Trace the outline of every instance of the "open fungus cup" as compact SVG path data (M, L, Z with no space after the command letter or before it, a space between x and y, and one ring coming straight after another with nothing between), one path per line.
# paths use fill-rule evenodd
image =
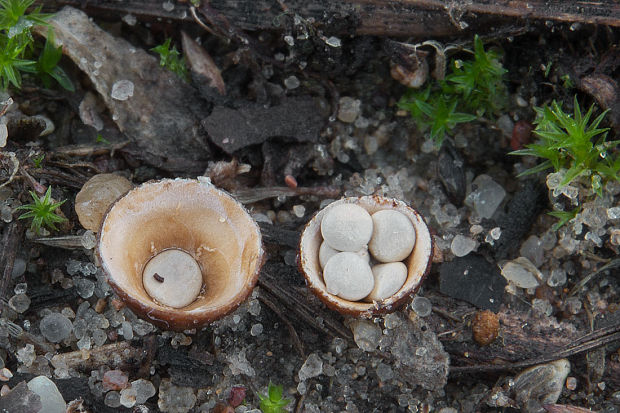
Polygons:
M308 287L317 297L331 309L347 315L368 317L393 312L408 301L415 293L430 270L433 250L433 239L423 218L418 212L399 200L377 196L343 198L330 204L315 214L305 227L301 236L299 250L299 267L307 282ZM322 242L321 225L322 219L331 208L346 203L355 204L361 206L371 215L379 210L395 210L402 213L411 221L416 233L416 241L412 252L403 262L407 268L407 277L404 284L395 294L381 301L370 302L346 300L335 295L328 293L319 260L319 249Z
M136 314L165 329L180 331L200 327L229 313L248 297L257 281L264 257L260 230L243 206L228 194L216 188L211 183L188 179L165 180L146 183L130 191L112 205L104 218L99 232L98 251L102 267L113 289ZM148 262L159 253L171 249L177 249L189 254L198 264L202 278L202 286L195 300L182 308L174 308L161 304L147 293L143 281L143 273ZM184 284L173 287L183 289Z

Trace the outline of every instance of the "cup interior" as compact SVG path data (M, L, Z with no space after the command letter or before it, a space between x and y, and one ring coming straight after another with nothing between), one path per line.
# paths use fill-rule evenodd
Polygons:
M99 235L98 250L102 266L109 278L109 282L127 303L156 323L169 317L183 325L182 320L189 319L189 327L216 319L233 310L245 299L256 283L263 257L263 252L259 228L244 208L229 195L210 184L197 181L177 179L146 183L128 193L114 204L104 218ZM146 263L155 255L169 248L178 248L190 254L198 263L201 269L203 281L201 292L194 302L181 309L173 309L159 303L149 296L143 285L142 274Z

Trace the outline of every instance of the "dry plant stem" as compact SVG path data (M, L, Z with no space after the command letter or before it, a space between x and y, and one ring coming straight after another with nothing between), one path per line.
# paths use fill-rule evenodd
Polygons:
M295 188L283 187L273 187L251 188L236 191L232 194L238 201L244 203L244 204L256 202L266 199L281 196L315 195L321 197L329 198L338 197L341 192L339 188L324 186L320 186L318 187L299 187Z
M15 258L23 236L23 227L19 220L13 220L6 228L2 240L2 248L0 248L0 269L2 272L2 277L0 281L0 309L3 309L6 302L8 302L6 298L7 290L11 282Z
M353 340L350 330L333 318L333 313L318 306L310 306L310 303L301 294L297 294L294 289L282 287L280 282L270 275L268 269L264 269L259 280L258 285L278 299L283 306L289 311L309 326L331 337L339 337L351 341ZM323 319L323 324L317 322L316 317L320 314Z
M432 311L446 318L456 322L460 323L464 321L460 318L451 314L450 312L439 307L433 306Z
M86 157L109 154L113 157L115 152L126 147L130 142L127 141L105 147L99 146L84 145L74 146L66 146L57 148L49 154L53 157L59 156L62 157Z
M134 347L130 341L121 341L116 343L95 347L85 353L79 350L55 355L51 360L52 366L65 366L69 369L75 369L81 371L88 371L95 370L104 365L110 365L111 361L115 359L122 360L123 363L133 359L142 362L145 355L145 350L140 347Z
M6 326L8 331L11 336L19 340L32 344L36 347L38 351L45 353L51 352L55 352L57 350L53 346L43 340L43 339L23 330L20 326L10 321L6 321Z
M84 168L92 170L96 173L104 173L97 166L92 163L88 162L80 162L70 163L58 161L51 161L46 163L49 164L47 165L67 169Z
M306 395L304 394L300 396L296 403L294 411L296 413L300 413L303 411L303 407Z
M83 249L82 241L82 236L78 235L66 235L68 236L48 237L43 237L34 239L33 241L40 244L45 245L52 247L67 249L71 250L78 249Z
M341 16L340 22L345 17L351 17L353 21L357 21L356 34L387 36L418 36L426 38L458 34L464 31L460 28L463 22L470 25L471 30L479 32L490 26L491 21L495 21L494 27L502 26L496 21L512 23L527 25L531 19L537 19L561 22L576 22L620 26L620 4L613 0L571 2L535 0L502 0L491 2L484 0L475 0L467 2L456 2L445 0L353 0L345 2L326 2L315 0L287 0L283 2L258 2L254 0L211 1L210 7L225 16L233 24L245 30L274 29L274 19L284 11L288 15L298 15L306 19L312 18L320 29L323 22L335 16ZM194 21L188 4L178 3L171 12L163 11L160 0L136 0L121 2L110 0L92 0L86 3L81 0L45 0L43 4L56 9L62 4L69 4L109 16L110 11L122 14L130 13L137 16Z
M44 186L40 184L28 173L24 167L20 167L20 171L22 178L23 176L30 186L37 194L42 195L44 194L47 188Z
M56 169L48 168L39 168L37 169L31 169L30 173L36 177L41 178L46 178L49 182L51 184L55 186L64 186L80 190L87 179L86 177L78 176L74 174L70 174Z
M11 162L13 166L13 169L7 181L1 184L0 183L0 188L10 184L14 179L20 167L20 165L19 161L16 156L15 153L11 152L0 152L0 157L8 157Z
M595 271L582 278L570 291L568 295L569 297L574 296L578 292L590 281L595 277L604 272L613 269L620 267L620 257L610 261Z
M260 291L259 300L273 311L283 322L286 326L292 341L292 343L302 359L305 359L305 352L301 341L292 323L283 314L273 300L274 297L265 291Z
M190 6L190 12L194 21L207 32L215 36L222 38L221 34L220 34L215 31L200 19L197 14L194 6Z
M601 329L582 337L575 342L579 344L569 346L565 349L557 352L530 359L515 363L510 363L494 365L451 366L450 369L450 374L476 373L485 372L496 372L521 369L527 367L577 355L603 346L616 341L620 341L620 325L607 328Z
M288 247L293 249L297 249L299 242L299 232L291 230L283 229L276 225L260 222L259 224L263 238L266 243L269 243Z

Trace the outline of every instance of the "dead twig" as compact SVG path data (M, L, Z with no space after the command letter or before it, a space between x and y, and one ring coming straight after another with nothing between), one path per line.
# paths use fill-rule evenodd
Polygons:
M495 372L515 370L535 365L547 363L552 361L577 355L603 346L610 343L620 340L620 325L614 326L598 330L583 336L574 342L578 344L571 345L564 349L554 353L514 363L509 363L493 365L450 366L450 374L476 373Z
M324 198L331 198L338 197L341 192L339 188L324 186L320 186L318 187L296 187L298 188L280 187L248 188L249 189L238 190L233 193L236 199L243 203L251 203L260 201L265 199L283 196L315 195Z
M23 227L20 221L14 220L8 225L2 238L2 248L0 248L0 269L2 269L2 277L0 280L0 309L4 308L6 300L6 292L12 280L12 273L18 248L19 248L23 233Z
M55 355L51 360L51 364L56 368L75 369L79 371L88 371L95 370L102 366L111 364L115 367L130 360L133 360L141 365L145 354L145 349L138 347L134 347L130 341L121 341L118 342L93 348L86 352L79 350Z
M77 157L86 157L110 154L110 156L114 156L115 151L122 149L131 143L129 141L125 141L109 146L93 146L89 145L79 146L68 146L56 148L54 151L50 152L50 156Z
M264 268L258 283L260 287L271 294L294 315L311 327L331 337L339 337L352 342L353 338L349 329L334 319L331 312L321 312L316 308L311 308L307 300L303 299L300 295L293 293L291 288L283 288L279 282ZM317 317L320 313L321 317Z
M74 175L54 169L48 168L39 168L37 169L31 170L32 175L34 175L40 178L46 178L51 184L65 186L70 187L76 189L81 189L83 185L87 180L87 178Z
M70 163L58 161L51 161L46 163L47 165L67 169L83 168L92 170L96 173L102 173L104 172L94 164L89 162L78 162Z
M527 26L534 20L620 26L620 5L615 0L603 0L596 2L581 0L569 2L537 0L500 0L493 2L478 0L459 2L444 0L352 0L345 2L326 2L315 0L287 0L285 4L280 0L272 4L251 0L229 0L211 5L214 10L244 30L274 29L274 20L283 12L314 21L317 27L326 27L334 31L349 34L347 30L354 30L357 35L438 37L459 34L468 25L471 32L483 33L492 27L496 30L504 25L514 25ZM115 0L92 0L85 3L81 0L63 0L62 4L70 4L109 16L111 12L154 18L194 21L189 4L177 3L175 8L169 12L161 8L159 0L134 0L122 2ZM45 0L43 4L57 9L58 0ZM356 23L340 24L348 19ZM203 11L205 1L199 11Z
M591 280L598 275L608 270L620 267L620 257L610 261L595 271L589 274L580 280L569 292L568 297L570 297L574 295L582 288Z
M300 413L303 411L303 407L306 395L304 394L300 396L296 403L296 405L294 411L296 413Z
M0 152L0 160L2 156L3 157L7 157L10 161L12 165L13 168L7 181L1 184L0 183L0 188L10 184L14 179L19 169L20 165L20 163L16 156L14 152Z
M222 34L215 31L215 30L210 27L199 18L196 12L196 10L194 6L190 6L190 12L194 21L201 27L209 33L222 39L227 40Z
M287 328L292 341L293 345L302 358L305 359L305 352L301 341L293 325L282 313L277 306L272 300L268 293L262 291L258 298L262 302L268 307L283 321Z
M454 321L458 323L462 323L464 319L458 318L460 317L455 316L446 310L443 309L435 306L432 306L432 311L450 320Z

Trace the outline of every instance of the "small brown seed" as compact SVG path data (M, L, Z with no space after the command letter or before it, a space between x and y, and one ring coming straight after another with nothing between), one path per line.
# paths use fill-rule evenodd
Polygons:
M479 344L483 346L491 344L498 336L500 325L498 315L489 310L485 310L476 313L472 322L473 339Z

